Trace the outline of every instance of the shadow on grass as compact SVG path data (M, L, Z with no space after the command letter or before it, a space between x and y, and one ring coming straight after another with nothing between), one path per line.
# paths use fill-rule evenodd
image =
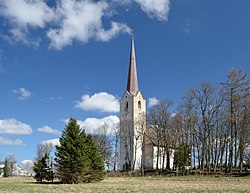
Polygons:
M43 185L49 185L47 184L54 185L59 185L63 184L63 183L59 181L53 182L39 182L33 181L35 182L25 182L25 184L30 184Z

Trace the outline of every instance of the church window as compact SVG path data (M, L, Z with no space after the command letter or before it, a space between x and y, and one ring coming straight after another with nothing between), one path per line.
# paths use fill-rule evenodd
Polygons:
M141 101L139 101L138 104L138 108L141 109Z
M126 106L125 110L128 111L128 102L126 102Z

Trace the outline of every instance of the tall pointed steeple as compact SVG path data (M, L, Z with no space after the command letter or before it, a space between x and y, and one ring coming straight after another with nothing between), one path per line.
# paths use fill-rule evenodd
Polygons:
M137 77L136 62L135 52L134 43L134 34L132 35L131 44L130 57L130 61L128 75L127 86L127 90L130 94L135 95L136 95L139 89L138 88L138 81Z
M143 163L142 163L144 156L142 149L137 147L142 147L145 145L142 143L143 139L143 132L146 128L146 117L142 115L146 115L146 102L142 94L139 90L138 85L137 73L136 64L135 50L134 39L134 34L131 40L131 45L129 67L127 85L126 91L120 101L120 161L120 168L125 170L129 169L136 170L140 170ZM140 120L142 126L138 127L137 121Z

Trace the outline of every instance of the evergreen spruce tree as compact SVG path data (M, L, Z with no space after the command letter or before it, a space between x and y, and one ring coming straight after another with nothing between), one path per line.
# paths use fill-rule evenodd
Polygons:
M35 172L35 176L34 177L36 180L37 181L42 183L45 178L48 181L53 180L51 179L53 175L53 173L51 176L51 172L48 164L48 157L46 153L42 158L43 159L41 159L34 163L33 170Z
M4 174L3 172L3 177L8 177L9 175L9 170L8 161L6 157L5 161L4 172L3 170Z
M191 149L185 150L186 147L187 149L187 144L185 143L181 143L179 146L178 150L174 152L174 165L177 170L180 169L182 169L183 174L184 174L186 166L191 166Z
M88 149L87 154L91 162L91 166L89 172L90 175L89 176L88 181L99 181L103 179L104 177L104 162L102 157L100 154L99 150L96 145L96 144L93 139L91 135L88 135L86 141L87 151Z
M103 165L100 168L104 169L104 164L102 160L100 163L97 163L101 158L98 159L98 154L94 153L96 146L93 145L93 140L91 137L87 137L84 130L81 130L75 119L71 118L65 128L60 139L60 146L56 146L56 151L55 155L56 155L55 161L59 179L64 183L68 183L72 184L84 182L89 182L102 179L99 175L95 176L96 173L100 173L98 169L100 169L95 165ZM94 159L90 156L96 156Z

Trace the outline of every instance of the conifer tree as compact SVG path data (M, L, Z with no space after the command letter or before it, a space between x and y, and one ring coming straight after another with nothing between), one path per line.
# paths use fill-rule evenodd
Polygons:
M93 139L91 135L88 135L86 140L86 144L88 148L87 151L88 149L87 153L91 163L91 166L89 172L90 175L87 181L99 181L103 179L104 177L104 164L102 156L100 154L99 150L96 145L96 144Z
M59 179L64 183L68 183L72 184L84 182L89 182L102 179L104 174L104 165L102 160L95 145L91 136L86 136L85 131L80 129L80 127L75 119L71 118L65 128L60 139L60 146L56 146L56 151L55 155L56 155L55 161ZM101 170L102 172L98 171Z
M9 176L9 172L8 161L6 157L5 161L4 172L3 170L4 174L3 172L3 177L8 177Z
M42 183L45 178L48 182L49 181L53 179L53 173L51 174L50 168L48 164L48 159L49 159L47 154L45 154L41 159L34 163L33 170L35 172L35 176L34 177L36 180L37 181Z

